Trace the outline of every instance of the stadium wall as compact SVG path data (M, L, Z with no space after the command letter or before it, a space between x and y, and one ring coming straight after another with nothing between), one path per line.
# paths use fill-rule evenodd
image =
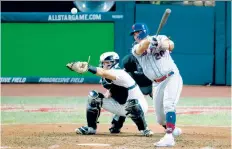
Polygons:
M121 58L127 54L129 54L133 38L128 35L132 25L135 22L143 22L147 23L151 33L155 33L163 13L166 8L172 8L172 13L167 23L164 27L161 33L170 36L175 43L175 48L172 54L174 60L178 66L183 77L184 84L199 85L210 83L221 85L231 85L230 81L231 71L231 44L230 31L231 33L230 15L231 9L230 2L217 2L215 7L204 7L171 5L161 5L135 4L135 2L116 2L117 11L104 13L85 13L79 12L76 16L69 13L3 13L1 18L2 22L2 74L1 83L99 83L100 78L88 73L84 75L79 75L69 71L65 68L65 64L70 61L87 60L88 56L91 55L91 64L98 65L99 61L99 56L102 52L115 50ZM13 64L17 64L17 68L11 69Z

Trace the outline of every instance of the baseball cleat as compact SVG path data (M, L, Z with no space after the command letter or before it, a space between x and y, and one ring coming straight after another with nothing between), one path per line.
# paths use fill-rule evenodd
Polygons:
M77 134L88 135L92 135L96 134L96 130L91 127L83 126L82 127L75 129L75 131Z
M151 130L148 129L140 131L143 133L141 134L147 137L149 137L153 135L154 134Z
M172 134L168 134L166 133L164 137L160 139L161 140L153 144L157 147L171 147L175 145L175 141L173 135Z
M112 128L109 128L109 130L111 134L115 134L120 133L120 129L114 127L110 127Z

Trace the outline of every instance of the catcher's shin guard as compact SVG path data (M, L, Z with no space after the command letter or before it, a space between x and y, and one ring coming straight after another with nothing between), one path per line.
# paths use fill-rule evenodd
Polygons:
M102 105L102 101L104 97L105 96L101 93L99 93L95 91L92 91L90 92L88 98L89 96L88 102L86 115L87 119L88 127L93 127L91 128L96 129L97 127L97 121L100 115Z
M129 99L127 102L127 104L126 109L127 113L126 115L130 117L132 120L137 126L139 131L144 130L146 130L147 126L147 124L145 118L144 113L137 99Z
M113 118L112 122L111 123L112 125L110 129L109 128L110 133L120 133L121 128L123 127L123 123L125 122L126 117L115 115Z

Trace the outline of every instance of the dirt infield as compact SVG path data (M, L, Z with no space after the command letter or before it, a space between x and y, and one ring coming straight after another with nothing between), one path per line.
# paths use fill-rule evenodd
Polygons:
M108 130L109 126L104 125L100 125L98 134L91 136L82 136L74 134L74 129L80 125L75 125L56 124L52 125L15 125L3 126L2 133L2 146L18 147L27 148L53 148L55 147L61 149L103 149L107 148L110 149L154 149L153 143L158 140L162 137L164 133L162 128L158 126L151 126L151 128L156 134L152 137L144 137L137 131L136 126L130 125L125 125L122 130L122 133L117 135L110 135ZM209 127L204 128L200 127L181 127L184 133L176 139L177 145L173 148L178 149L202 148L205 147L210 146L214 148L226 149L230 149L230 132L228 128L213 128ZM85 143L94 143L109 144L112 146L106 147L82 146L78 146L78 144L82 144Z
M88 95L89 91L94 89L104 93L105 89L101 87L101 85L71 84L19 84L2 84L1 87L1 95L4 96L84 96ZM182 92L181 97L231 97L231 87L227 86L216 86L218 87L212 86L207 87L205 86L184 86Z
M159 125L149 124L149 126L156 134L151 138L142 137L134 125L125 125L122 130L122 133L117 135L110 135L108 130L109 126L107 125L100 124L98 128L98 134L91 136L82 136L74 134L74 129L82 125L72 124L30 124L26 125L2 125L1 136L1 148L16 148L55 149L120 149L154 149L153 143L159 140L164 134L164 130ZM231 149L231 140L230 135L231 131L231 127L193 127L187 126L189 127L182 127L183 133L180 137L176 138L177 145L176 143L175 149L183 149L208 148ZM91 89L96 89L100 91L105 91L98 85L2 85L1 92L2 96L86 96ZM208 87L184 86L181 97L230 97L231 87ZM108 144L109 146L105 147L101 146L81 146L77 144L94 143Z

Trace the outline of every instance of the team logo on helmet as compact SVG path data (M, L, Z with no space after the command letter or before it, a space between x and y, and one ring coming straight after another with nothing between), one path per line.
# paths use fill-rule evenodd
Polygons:
M145 29L145 27L146 26L142 25L142 28Z
M135 26L134 24L132 27L133 31L135 27Z

